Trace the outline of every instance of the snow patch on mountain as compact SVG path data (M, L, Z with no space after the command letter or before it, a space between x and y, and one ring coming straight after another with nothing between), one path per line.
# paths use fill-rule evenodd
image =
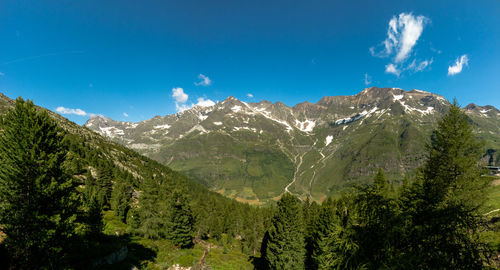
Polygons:
M370 115L377 111L378 107L374 107L369 111L365 110L362 112L351 117L347 118L340 119L335 121L335 124L338 125L343 124L347 124L355 121L365 116Z
M222 122L213 122L213 124L219 126L223 124Z
M99 127L100 131L101 134L105 134L105 136L112 138L116 137L118 134L118 136L122 136L124 135L124 131L115 127Z
M333 137L332 135L328 135L325 139L325 146L327 146L332 142L333 138Z
M242 127L234 127L233 130L236 131L243 130L247 130L255 132L257 132L256 128Z
M128 125L124 128L129 129L133 129L137 127L138 125L138 123L127 123Z
M408 105L406 105L404 101L400 101L401 104L404 108L406 112L415 112L415 111L420 113L424 115L433 113L434 109L434 107L427 107L427 109L425 110L423 110L411 107Z
M203 134L208 133L208 132L204 127L198 124L199 125L196 125L187 132L186 135L192 132L197 131L201 131L199 132Z
M414 90L414 91L422 93L429 94L429 92L421 90L415 89Z
M165 125L157 125L152 128L156 129L169 129L171 126L167 124L163 124Z
M252 109L253 108L249 107L251 109L255 112L256 112L264 117L276 122L285 126L288 133L289 132L293 130L293 129L289 123L285 121L277 119L271 116L271 112L265 110L265 108L256 108Z
M203 121L209 117L206 115L199 114L198 117L201 121Z
M236 113L237 113L243 108L241 106L237 105L236 105L232 107L231 110Z
M302 121L296 120L295 126L300 130L304 132L309 132L313 131L314 128L316 124L314 121L308 120Z
M393 101L401 100L404 96L405 95L393 95Z
M154 149L157 149L162 145L158 144L149 144L141 143L137 143L135 144L131 144L127 146L133 149L140 150Z

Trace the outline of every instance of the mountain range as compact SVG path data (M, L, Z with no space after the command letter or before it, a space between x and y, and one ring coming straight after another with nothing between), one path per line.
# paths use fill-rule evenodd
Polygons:
M438 120L447 110L450 103L441 96L421 90L406 91L398 88L384 88L370 87L353 96L324 97L315 104L306 102L290 107L280 102L273 103L269 102L247 103L231 97L208 107L197 106L172 115L159 116L136 123L115 121L103 116L93 116L85 123L86 127L114 141L168 166L205 185L216 192L240 201L259 204L278 198L283 192L288 191L303 198L309 197L321 201L329 195L334 195L357 184L364 183L371 179L378 168L383 168L391 182L398 183L407 175L412 176L425 159L425 146ZM500 164L500 111L494 107L469 104L463 108L474 126L477 137L485 141L484 162L494 166Z

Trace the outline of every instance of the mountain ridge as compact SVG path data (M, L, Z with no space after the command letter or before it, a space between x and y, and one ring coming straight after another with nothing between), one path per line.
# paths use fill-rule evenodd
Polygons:
M213 190L225 195L242 201L261 202L279 197L283 192L288 191L305 198L309 196L318 200L368 180L378 167L383 168L392 181L398 182L407 174L412 174L425 158L423 150L435 123L447 110L450 104L444 97L428 92L414 89L407 91L397 88L385 88L369 87L355 95L324 97L315 103L305 102L290 107L280 102L273 103L264 101L253 103L246 103L231 96L209 107L197 106L175 114L154 117L137 123L112 121L96 117L89 119L85 126L109 138L173 168L205 184ZM486 140L491 154L490 160L495 164L498 160L497 151L500 147L500 114L495 107L471 105L463 108L478 128L478 137Z

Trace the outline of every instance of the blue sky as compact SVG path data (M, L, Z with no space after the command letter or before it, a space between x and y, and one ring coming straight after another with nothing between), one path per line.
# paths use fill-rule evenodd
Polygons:
M464 1L265 1L193 0L173 1L103 1L47 0L43 1L1 0L0 5L0 91L12 98L21 96L49 109L58 110L71 120L83 124L90 114L102 114L118 120L135 121L172 113L197 103L210 104L232 95L244 101L281 101L291 106L304 101L316 102L323 96L352 95L369 86L421 89L439 94L449 99L456 97L463 106L471 102L481 105L490 104L500 108L500 0Z

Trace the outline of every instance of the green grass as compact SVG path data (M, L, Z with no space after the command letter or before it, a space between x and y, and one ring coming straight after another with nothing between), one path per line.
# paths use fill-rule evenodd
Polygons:
M491 212L500 208L500 185L494 185L496 186L491 185L488 189L488 199L484 206L484 212L488 213L487 218L491 220L493 218L500 218L500 211ZM494 223L490 223L490 230L486 231L481 234L481 238L484 239L497 255L500 253L500 220ZM499 181L500 178L493 179Z
M485 205L485 209L487 212L492 211L496 209L500 209L500 185L495 185L497 186L490 186L488 189L488 199ZM495 215L500 216L500 211ZM496 179L496 180L500 180L500 179Z

